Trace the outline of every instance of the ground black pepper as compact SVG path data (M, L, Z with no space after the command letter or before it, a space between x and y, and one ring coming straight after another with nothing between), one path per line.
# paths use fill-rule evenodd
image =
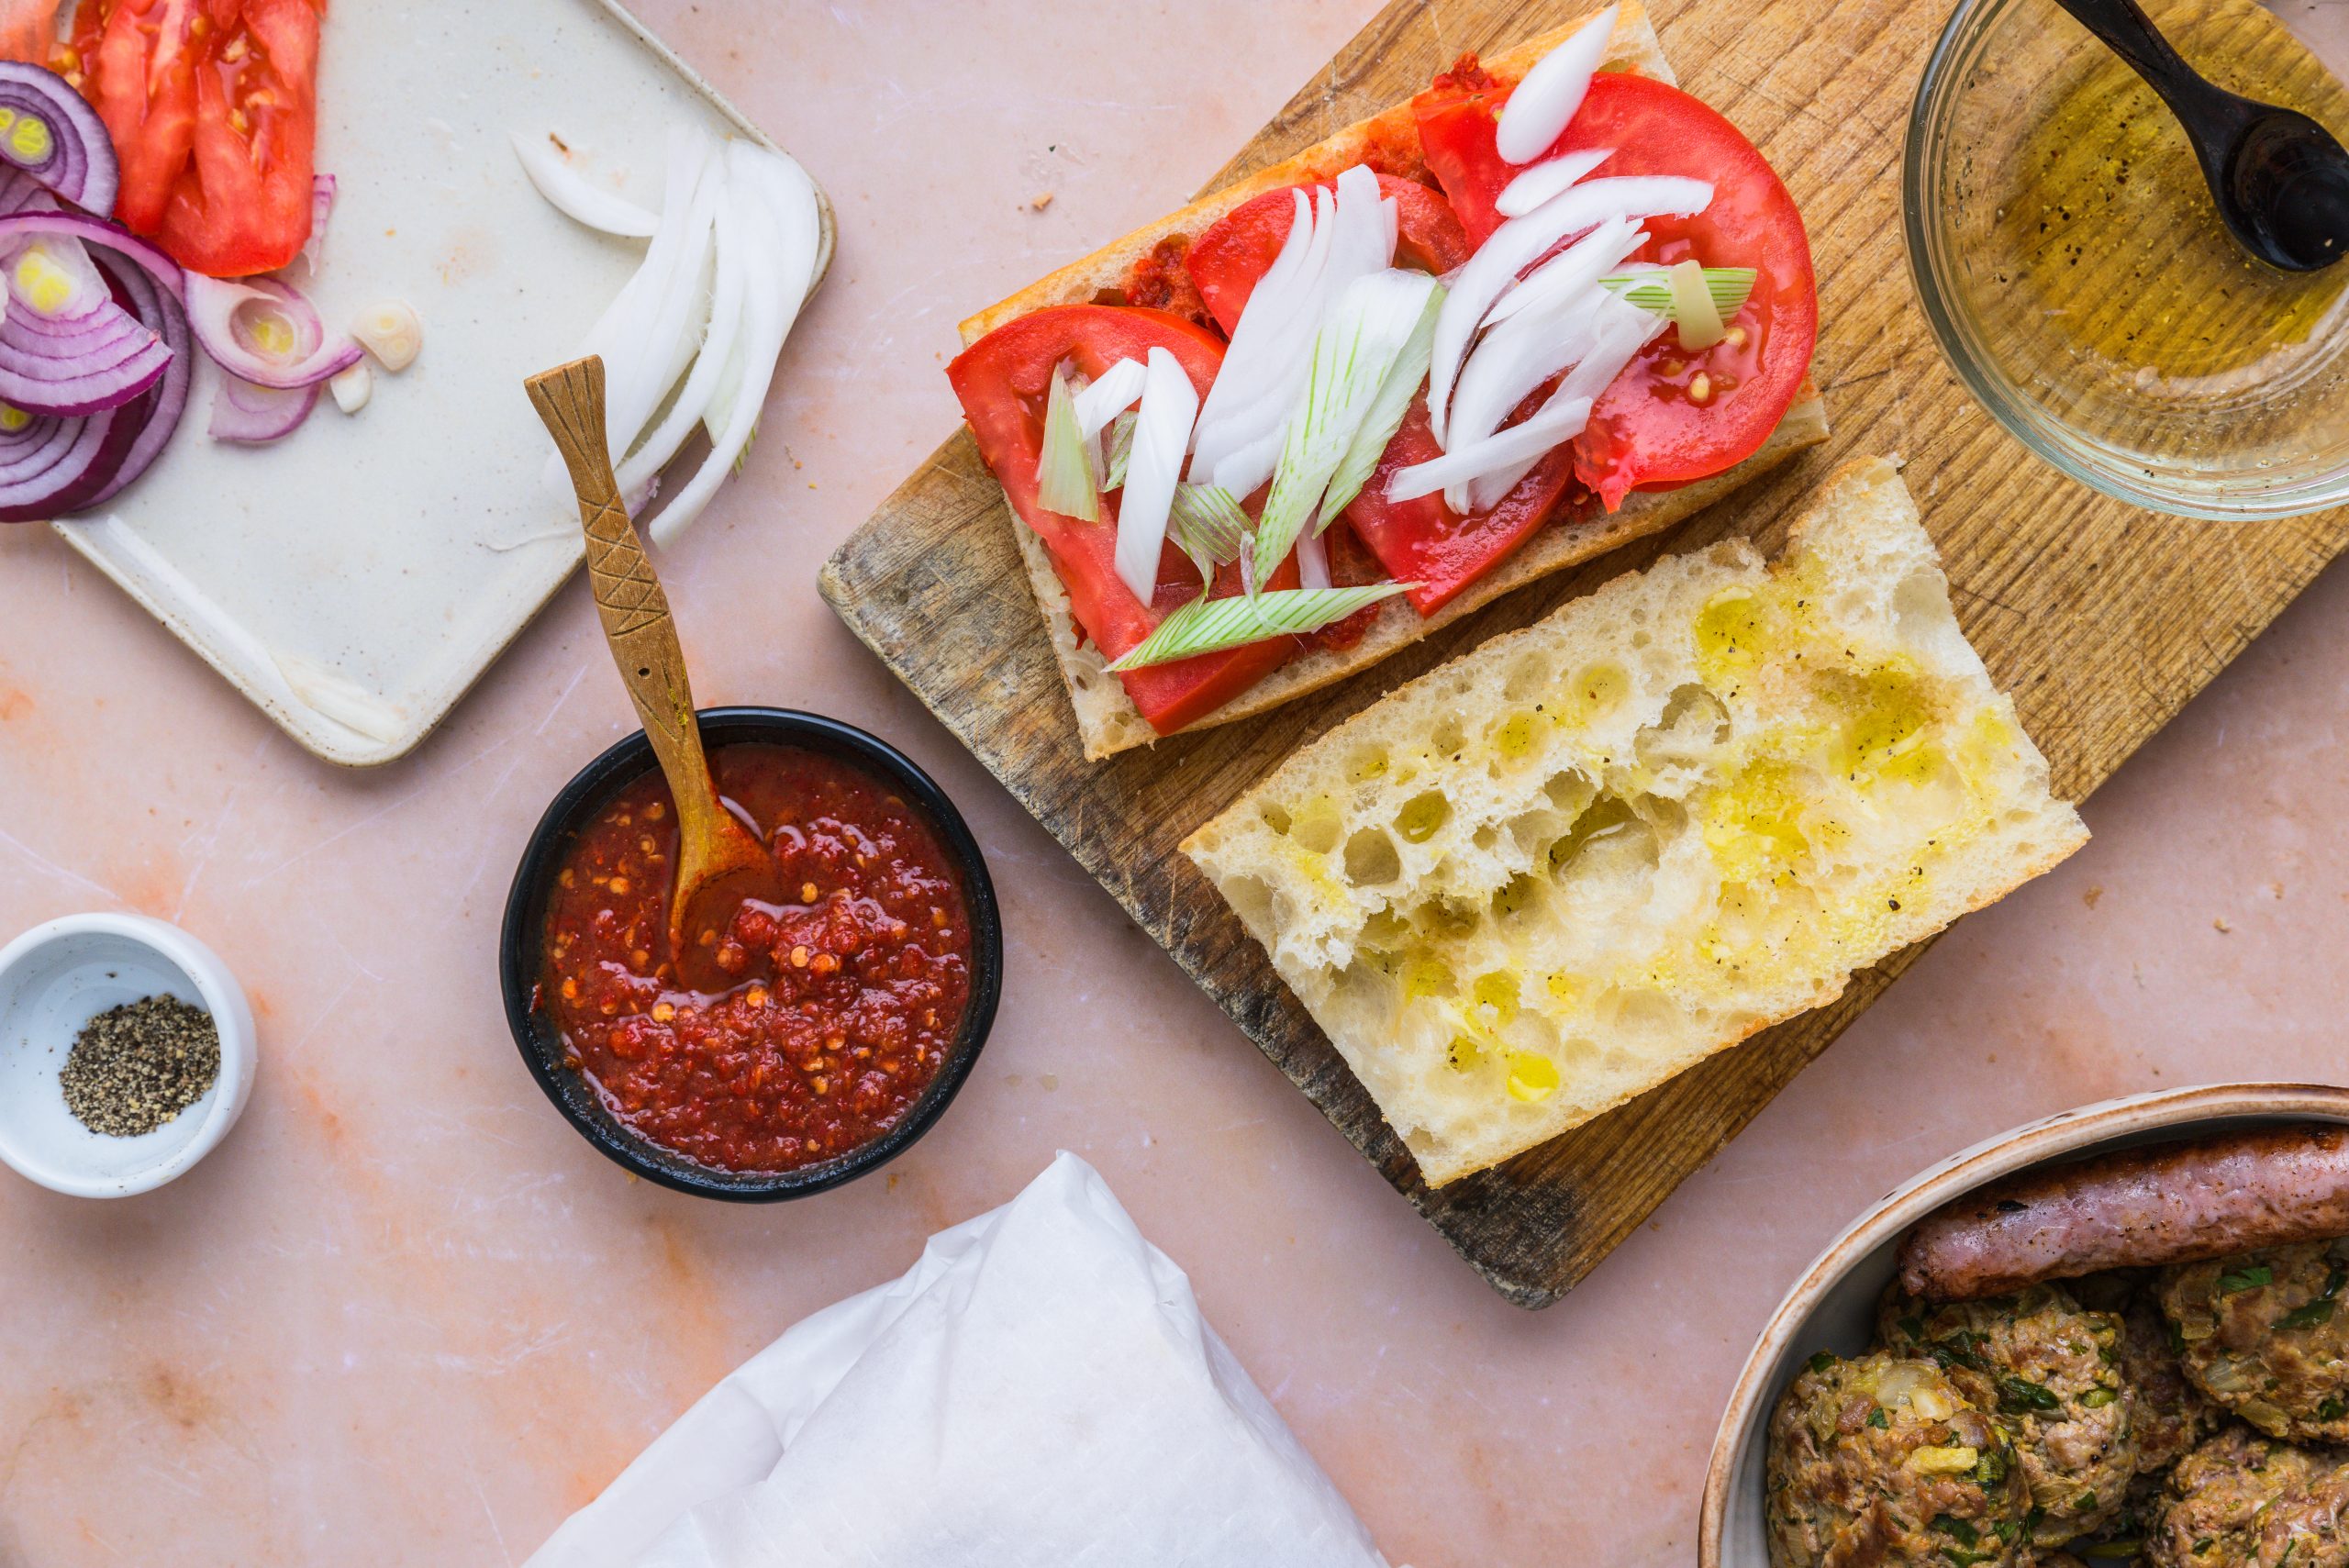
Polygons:
M203 1096L217 1077L220 1064L219 1033L209 1013L172 996L153 995L113 1008L95 1016L77 1035L59 1078L68 1108L85 1126L103 1135L131 1137L154 1131Z

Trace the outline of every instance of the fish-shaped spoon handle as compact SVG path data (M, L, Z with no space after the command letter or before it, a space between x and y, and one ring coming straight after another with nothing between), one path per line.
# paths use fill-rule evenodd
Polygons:
M708 768L684 657L665 595L629 517L611 463L606 429L605 369L599 357L591 356L530 377L526 384L529 397L561 451L574 489L584 530L593 593L611 651L676 804L679 837L672 899L671 937L680 976L698 989L723 989L733 977L712 973L699 962L705 943L687 937L688 907L699 891L739 873L773 877L773 860L753 835L724 806Z

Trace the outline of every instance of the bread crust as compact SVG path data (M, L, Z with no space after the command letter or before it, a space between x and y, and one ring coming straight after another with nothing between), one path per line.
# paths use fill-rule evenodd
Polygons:
M1344 649L1319 649L1286 663L1222 706L1185 727L1182 733L1245 719L1349 677L1517 588L1673 526L1828 436L1825 407L1815 384L1806 375L1792 405L1760 450L1723 473L1671 491L1634 494L1615 512L1585 521L1548 521L1527 542L1432 616L1422 617L1401 598L1386 602L1358 641ZM965 346L997 328L1040 309L1090 301L1122 285L1132 264L1171 237L1196 235L1242 202L1269 190L1333 178L1381 144L1413 128L1408 98L1284 161L1219 189L1094 251L958 324ZM1162 740L1137 710L1097 648L1080 636L1069 598L1044 544L1014 515L1008 520L1040 605L1088 762ZM1628 70L1669 83L1676 81L1641 0L1625 0L1602 69ZM1485 64L1503 78L1518 77L1588 19L1586 16L1494 55Z

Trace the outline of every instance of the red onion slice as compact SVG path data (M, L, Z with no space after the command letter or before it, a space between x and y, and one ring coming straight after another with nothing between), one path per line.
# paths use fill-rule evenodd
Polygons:
M180 299L138 268L111 262L104 256L94 258L128 307L161 337L173 353L162 378L142 401L122 411L124 418L137 417L143 421L117 471L80 506L83 510L101 506L141 475L163 450L183 417L194 380L195 346Z
M0 254L0 263L10 274L6 307L0 310L0 400L28 413L72 417L94 414L131 402L160 380L171 352L160 337L117 303L85 252L70 238L36 236ZM44 312L35 301L54 306Z
M319 400L322 383L292 389L265 387L226 373L214 399L207 432L216 440L244 444L266 444L288 437L306 420Z
M85 418L25 415L21 410L0 412L0 523L44 520L100 506L145 472L167 443L183 413L192 375L193 346L176 298L139 268L93 257L117 305L140 320L171 350L163 375L154 386L127 405Z
M363 350L346 334L328 340L315 308L297 291L272 278L223 280L186 273L184 289L192 331L207 353L232 375L268 389L290 390L316 385L358 361Z
M38 66L12 61L0 61L0 160L37 180L41 185L88 212L103 217L111 216L119 183L118 165L112 139L98 115L61 75Z

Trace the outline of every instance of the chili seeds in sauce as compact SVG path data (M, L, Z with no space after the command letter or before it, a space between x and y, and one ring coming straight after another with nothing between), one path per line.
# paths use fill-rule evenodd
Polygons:
M885 782L831 757L782 745L741 744L716 750L709 759L720 793L769 845L792 903L744 902L718 940L717 963L744 982L719 995L679 989L668 947L668 906L677 833L669 791L657 772L626 787L577 838L559 871L550 906L540 1001L562 1034L566 1065L584 1074L613 1115L645 1138L706 1166L734 1173L786 1171L841 1156L885 1134L932 1083L956 1037L969 995L972 934L962 886L943 847L927 822Z

